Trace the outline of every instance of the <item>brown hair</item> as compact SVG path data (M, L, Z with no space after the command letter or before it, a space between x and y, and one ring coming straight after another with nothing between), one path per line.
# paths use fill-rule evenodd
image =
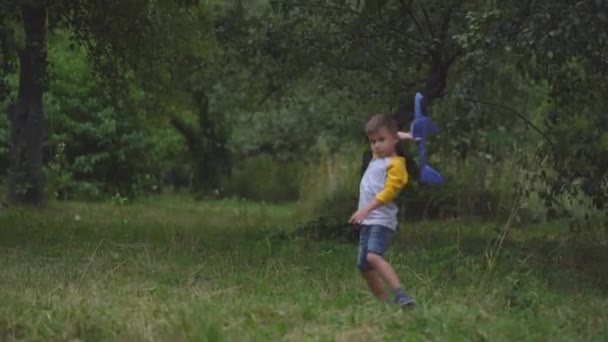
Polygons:
M395 134L398 132L398 124L394 118L386 114L376 114L369 119L365 125L365 131L366 135L374 133L383 128L386 128L390 133Z

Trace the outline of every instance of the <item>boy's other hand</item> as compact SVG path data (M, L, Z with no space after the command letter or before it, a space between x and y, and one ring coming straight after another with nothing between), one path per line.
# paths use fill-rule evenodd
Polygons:
M369 212L369 211L364 208L357 210L351 217L349 220L349 223L354 224L359 224L368 216Z

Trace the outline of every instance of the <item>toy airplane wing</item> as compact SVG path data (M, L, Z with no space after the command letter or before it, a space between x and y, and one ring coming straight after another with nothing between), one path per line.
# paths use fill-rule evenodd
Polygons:
M425 148L425 144L424 140L418 141L418 151L420 163L419 178L422 183L432 184L436 184L443 183L444 179L440 173L429 165L428 165L426 161Z
M418 144L419 157L421 166L420 169L420 181L424 183L434 184L443 183L443 176L437 171L427 164L425 153L425 144L424 139L430 134L438 132L438 129L434 123L422 112L421 103L423 95L419 93L416 93L414 106L415 116L410 128L410 132L413 138Z

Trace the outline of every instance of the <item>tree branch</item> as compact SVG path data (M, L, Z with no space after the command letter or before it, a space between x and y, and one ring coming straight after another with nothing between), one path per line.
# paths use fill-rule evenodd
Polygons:
M178 132L186 139L187 144L190 149L194 148L197 145L199 133L194 129L185 123L183 120L176 116L172 116L170 119L171 124L175 127Z
M511 113L515 115L523 121L529 126L531 127L543 137L549 144L551 148L553 154L555 154L554 144L550 138L539 128L526 117L522 114L511 108L504 105L476 99L468 98L461 99L468 102L491 106L497 108L498 108Z
M408 4L406 4L405 0L400 0L402 11L403 12L411 18L418 30L422 38L423 36L423 39L425 34L422 28L422 27L414 14L412 9L411 2ZM429 45L427 40L427 49Z
M426 23L432 38L435 39L435 35L433 29L433 25L429 17L423 2L422 0L419 0L420 5L422 9L423 15L425 19Z
M444 46L452 17L453 9L453 4L450 4L444 12L441 24L439 36L440 43L443 47Z

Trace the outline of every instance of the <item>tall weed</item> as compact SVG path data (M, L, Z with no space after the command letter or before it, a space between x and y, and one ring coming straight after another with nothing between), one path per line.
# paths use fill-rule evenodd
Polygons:
M340 148L336 153L328 153L309 163L302 173L300 185L300 197L298 203L299 216L311 218L328 217L342 218L346 221L357 205L358 191L358 183L360 179L360 168L362 148L354 146Z

